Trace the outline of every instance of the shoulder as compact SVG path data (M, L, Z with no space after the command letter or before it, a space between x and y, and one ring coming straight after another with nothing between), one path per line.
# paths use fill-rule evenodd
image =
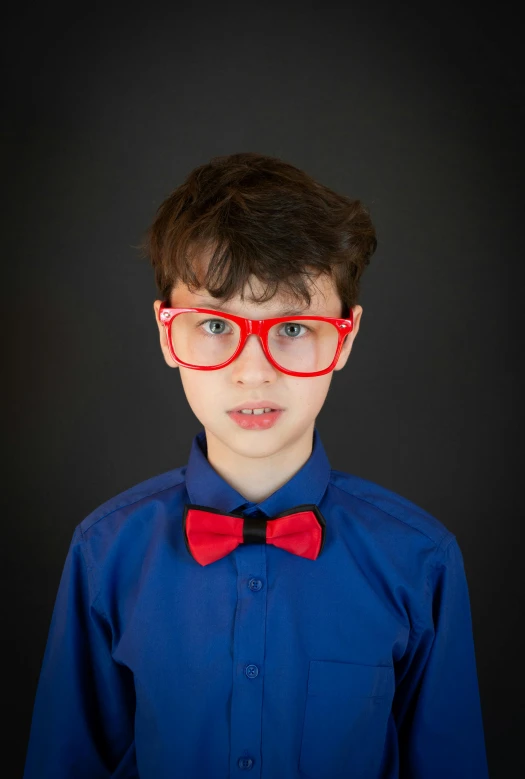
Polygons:
M76 526L73 536L71 554L82 561L82 567L87 577L92 605L97 604L97 609L106 614L112 613L112 604L121 599L125 602L131 591L136 592L135 588L130 586L130 582L139 582L144 573L145 560L157 560L156 549L165 537L169 538L173 517L179 515L185 489L185 478L186 465L144 480L115 495L95 508Z
M450 543L455 542L455 537L442 522L423 508L399 494L371 481L352 474L332 469L331 476L331 486L338 492L338 501L344 506L357 518L362 520L371 529L382 533L408 535L415 538L426 539L430 546L444 550Z
M78 534L84 538L92 533L94 529L100 525L107 525L110 517L119 524L119 520L124 521L134 513L141 512L150 504L156 500L169 501L173 494L179 492L184 487L186 466L167 471L149 478L136 484L117 494L104 502L91 511L77 526Z

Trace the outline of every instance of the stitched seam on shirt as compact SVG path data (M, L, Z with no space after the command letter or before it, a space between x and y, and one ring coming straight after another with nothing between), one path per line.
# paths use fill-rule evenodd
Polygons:
M455 537L449 530L445 528L445 532L438 544L436 541L419 528L415 527L408 522L401 518L382 508L376 504L349 491L340 486L330 482L331 486L344 492L354 498L374 507L377 510L382 512L418 532L430 540L436 545L434 551L437 551L445 539L449 538L449 543Z
M160 494L163 492L185 484L185 479L183 478L180 482L171 485L167 487L143 494L135 500L128 502L123 502L96 519L89 527L87 530L89 530L100 521L106 518L120 509L129 507L149 497ZM84 518L87 519L91 514ZM82 529L81 531L82 535L84 536Z
M444 554L454 539L454 537L450 538L444 548L441 549L443 542L448 539L446 535L433 550L432 553L433 557L428 562L428 568L425 579L426 594L432 605L433 591L430 580L431 574L437 567L440 562L437 558L440 554ZM435 633L432 640L432 647L435 640ZM417 631L418 638L421 631ZM444 561L441 558L441 563Z
M432 603L433 593L430 581L430 577L433 571L439 564L438 556L442 553L444 554L452 542L456 538L451 534L450 538L445 535L432 551L432 558L428 562L428 569L425 578L426 596ZM415 623L411 623L410 633L406 649L407 652L412 645L419 640L421 634L428 625L422 621L420 625ZM445 548L441 548L444 541L447 541ZM435 634L432 640L432 647L435 640Z
M447 551L449 546L456 540L457 540L454 534L450 533L450 536L444 535L441 541L434 551L436 558L439 552L444 556ZM446 545L441 549L442 545L443 545L444 541L448 541ZM437 564L437 561L433 561L432 564L435 565Z
M101 590L96 591L94 576L93 572L95 565L92 557L89 551L89 544L88 544L81 527L79 526L80 533L82 538L81 553L86 564L86 568L91 599L91 607L96 610L96 604L101 594ZM98 612L106 621L111 627L111 623L109 617L104 609L100 608ZM86 556L89 556L91 562L88 564L86 560ZM85 547L85 555L82 545Z
M86 556L86 552L88 552L88 546L80 524L78 526L81 538L80 551L83 558L86 569L88 581L88 585L90 593L91 604L92 606L98 596L98 592L94 597L95 585L92 572L94 565L91 556L89 565Z
M441 566L445 565L444 559L448 550L452 543L457 542L456 538L452 533L450 538L444 537L439 544L433 551L433 558L429 562L430 569L426 577L430 577L431 572ZM448 543L442 548L443 542L448 539Z

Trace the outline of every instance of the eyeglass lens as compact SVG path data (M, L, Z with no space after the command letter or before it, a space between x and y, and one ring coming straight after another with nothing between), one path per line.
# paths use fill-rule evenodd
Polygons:
M303 372L316 372L328 368L333 361L338 343L338 331L332 323L314 320L296 319L274 325L268 333L268 347L272 357L278 365L288 370ZM196 312L183 312L175 316L171 325L171 336L174 353L180 361L199 367L210 367L219 365L227 361L234 353L239 345L241 333L240 328L233 320Z

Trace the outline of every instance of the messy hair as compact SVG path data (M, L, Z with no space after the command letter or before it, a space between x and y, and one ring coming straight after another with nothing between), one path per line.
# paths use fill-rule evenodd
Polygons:
M212 297L226 301L238 294L244 300L244 289L252 274L266 286L261 296L252 298L252 302L263 303L271 299L277 292L308 307L311 301L308 279L324 273L332 278L343 305L342 316L346 316L358 300L360 279L377 246L376 234L367 208L359 201L338 193L316 181L297 167L278 158L253 152L246 152L214 157L207 163L193 169L182 184L161 203L140 247L153 266L157 288L163 301L169 301L173 286L180 280L192 292L205 288ZM210 259L204 274L198 258L206 251Z

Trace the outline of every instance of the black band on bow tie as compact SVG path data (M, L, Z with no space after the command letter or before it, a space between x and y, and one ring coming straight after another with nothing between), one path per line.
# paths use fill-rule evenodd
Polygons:
M267 519L263 517L245 517L243 525L243 540L245 544L262 544L266 543L266 533Z

